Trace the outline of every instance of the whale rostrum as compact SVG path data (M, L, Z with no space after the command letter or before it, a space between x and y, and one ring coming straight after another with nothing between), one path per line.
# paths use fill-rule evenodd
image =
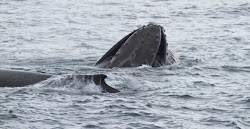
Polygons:
M150 25L144 26L130 33L113 46L105 55L94 64L94 66L105 68L122 67L135 67L143 65L148 65L154 67L158 67L163 65L167 65L180 62L179 61L179 59L169 50L168 49L168 44L166 40L166 36L164 33L164 29L162 26L153 24L148 24Z

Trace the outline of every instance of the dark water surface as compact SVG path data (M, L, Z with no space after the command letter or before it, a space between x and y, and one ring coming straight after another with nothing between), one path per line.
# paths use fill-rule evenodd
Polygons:
M0 69L13 69L44 73L57 75L44 82L28 87L18 88L0 88L0 128L7 129L45 129L52 128L56 129L65 128L118 128L125 129L134 128L153 129L158 128L189 129L246 129L250 128L250 19L250 0L231 1L223 0L196 0L192 1L186 0L140 0L136 1L128 0L119 1L111 0L101 0L97 1L81 0L0 0ZM100 69L92 66L104 53L120 39L134 29L153 21L163 26L166 31L169 47L181 60L181 64L154 68L144 66L133 68ZM94 74L101 73L108 75L107 83L123 92L116 94L101 93L98 88L90 84L84 85L76 80L69 83L63 83L66 74L70 75L81 74Z

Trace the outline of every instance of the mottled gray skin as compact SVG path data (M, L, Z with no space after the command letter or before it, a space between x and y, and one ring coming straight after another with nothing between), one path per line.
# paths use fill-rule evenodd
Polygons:
M160 25L150 24L137 29L126 36L117 43L99 60L98 60L94 66L105 68L122 67L135 67L143 65L148 65L153 67L157 67L170 64L177 63L179 62L179 59L168 49L168 45L166 41L166 37L164 33L164 29ZM7 70L0 70L0 87L19 87L34 84L47 79L51 77L52 75L41 74L21 71ZM107 85L104 80L108 76L101 74L97 75L78 75L77 77L85 80L86 81L91 81L95 84L101 86L102 92L116 93L120 91Z
M168 49L168 44L166 40L166 36L164 33L164 29L162 26L153 24L148 24L150 25L144 26L132 32L126 36L113 46L102 58L98 60L94 66L105 68L122 67L137 67L143 65L148 65L154 67L158 67L163 65L167 65L180 62L179 61L179 59L169 50Z

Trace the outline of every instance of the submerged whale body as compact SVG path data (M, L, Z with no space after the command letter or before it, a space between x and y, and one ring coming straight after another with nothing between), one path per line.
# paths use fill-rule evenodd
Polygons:
M166 36L164 33L164 29L162 26L154 24L149 24L137 29L127 35L117 43L105 54L94 64L94 66L103 68L124 67L137 67L143 65L148 65L154 67L158 67L163 65L167 65L180 62L179 60L168 48L168 44L166 40ZM20 87L29 85L37 83L47 79L51 77L52 75L20 71L10 70L0 70L0 87ZM96 85L100 86L102 91L103 92L116 93L120 91L113 88L106 84L104 80L107 76L102 74L98 74L96 75L86 75L78 76L83 78L88 81L92 81Z
M1 70L0 68L0 87L21 87L34 84L42 81L47 79L51 77L52 75L37 73L21 71L11 70ZM100 86L101 91L104 92L115 93L119 92L118 90L113 88L106 84L105 79L107 76L103 74L97 74L95 75L77 75L76 77L86 82L92 82L96 85ZM67 78L70 79L72 78Z

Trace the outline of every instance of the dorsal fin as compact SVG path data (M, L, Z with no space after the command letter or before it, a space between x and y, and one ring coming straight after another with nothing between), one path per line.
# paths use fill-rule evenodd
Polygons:
M92 81L97 85L100 85L102 89L102 92L115 93L120 92L120 91L114 88L109 86L109 85L106 84L105 79L106 77L107 79L107 76L103 74L99 74L95 75L84 75L85 80Z

